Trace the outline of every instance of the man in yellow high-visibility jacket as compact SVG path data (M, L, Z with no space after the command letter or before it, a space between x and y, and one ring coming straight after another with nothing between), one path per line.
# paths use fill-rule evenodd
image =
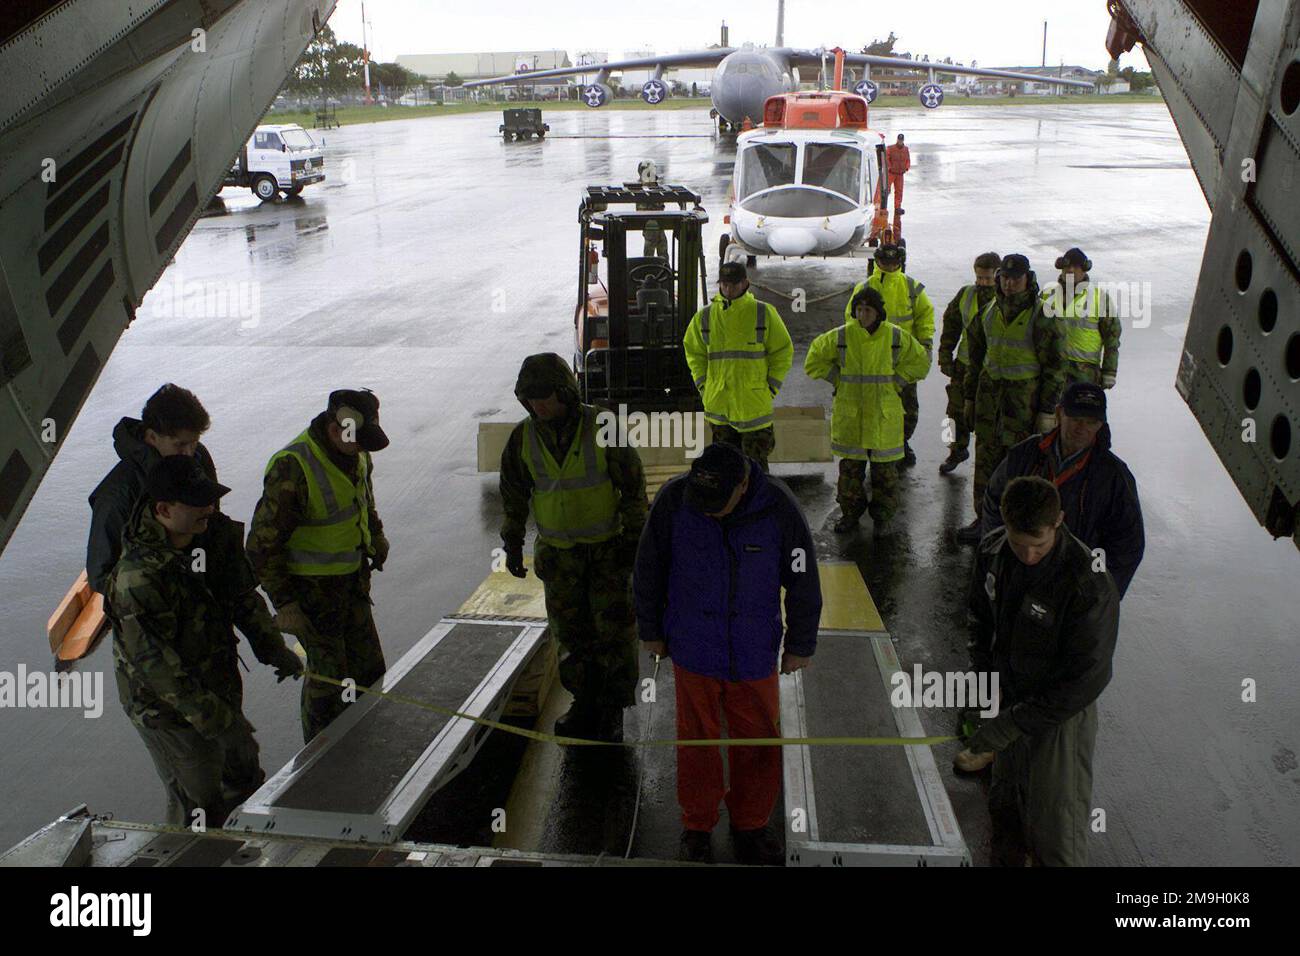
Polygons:
M1042 291L1045 312L1057 320L1063 340L1066 382L1085 381L1109 389L1116 384L1121 331L1121 323L1111 298L1105 290L1090 281L1091 260L1079 248L1073 247L1055 261L1055 265L1060 271L1058 282Z
M746 268L741 262L728 262L719 267L718 293L708 306L698 311L688 326L683 342L686 359L696 386L702 395L705 416L712 426L713 440L734 444L768 471L768 458L775 445L773 403L793 362L793 343L776 307L757 300L750 291Z
M837 498L842 514L833 529L841 534L855 529L864 511L870 511L875 536L886 535L897 504L897 462L903 458L903 408L898 388L914 382L929 372L930 354L907 332L886 319L888 310L879 291L869 287L859 290L852 299L852 316L845 324L820 335L811 344L805 360L805 372L810 378L828 380L834 388L831 431L833 453L840 456ZM869 506L864 483L868 461L870 465L871 496Z
M882 296L890 321L911 335L922 347L928 356L931 352L934 336L934 309L922 283L904 273L905 257L903 249L896 245L886 244L879 247L874 258L875 269L866 281L855 286L845 311L845 321L851 320L850 306L856 293L864 287L876 289ZM919 405L916 381L900 387L903 412L903 465L908 468L916 464L916 456L909 443L919 421Z

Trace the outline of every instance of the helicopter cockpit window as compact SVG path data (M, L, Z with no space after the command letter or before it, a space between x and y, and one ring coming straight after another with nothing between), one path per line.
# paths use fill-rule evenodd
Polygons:
M794 184L796 163L796 146L791 143L754 144L744 150L741 167L741 200L762 190L777 186Z
M804 185L826 188L847 197L857 204L861 191L862 153L859 149L841 144L810 143L805 146L804 167L802 181Z

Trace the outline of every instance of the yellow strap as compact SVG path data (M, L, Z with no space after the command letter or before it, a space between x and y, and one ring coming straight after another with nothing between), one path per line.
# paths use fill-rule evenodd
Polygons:
M957 740L957 736L907 737L846 737L780 738L698 739L685 740L665 739L627 742L606 742L548 734L523 728L445 708L412 698L356 684L347 684L341 680L305 670L305 677L341 687L354 686L356 690L386 699L408 704L436 713L465 720L533 740L570 746L627 747L710 746L932 746Z

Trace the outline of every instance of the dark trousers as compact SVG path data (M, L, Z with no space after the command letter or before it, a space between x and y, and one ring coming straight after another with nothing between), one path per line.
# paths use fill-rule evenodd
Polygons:
M167 799L165 823L190 827L195 821L194 811L204 810L204 827L210 829L219 829L231 811L255 791L266 778L260 765L258 745L251 734L245 733L220 741L205 738L191 727L155 722L155 726L135 725L163 783Z

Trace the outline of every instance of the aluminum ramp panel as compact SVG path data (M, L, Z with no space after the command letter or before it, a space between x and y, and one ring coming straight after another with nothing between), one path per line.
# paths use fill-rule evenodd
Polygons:
M971 859L929 746L801 746L783 747L787 866L970 866ZM927 736L916 708L898 708L891 705L892 676L902 669L855 564L823 564L820 568L826 603L813 666L780 678L781 729L787 737Z
M467 765L491 728L408 704L361 693L358 700L229 816L225 829L384 844L396 842L430 797ZM479 717L498 720L508 703L512 686L543 646L544 624L530 621L443 619L385 674L382 690Z

